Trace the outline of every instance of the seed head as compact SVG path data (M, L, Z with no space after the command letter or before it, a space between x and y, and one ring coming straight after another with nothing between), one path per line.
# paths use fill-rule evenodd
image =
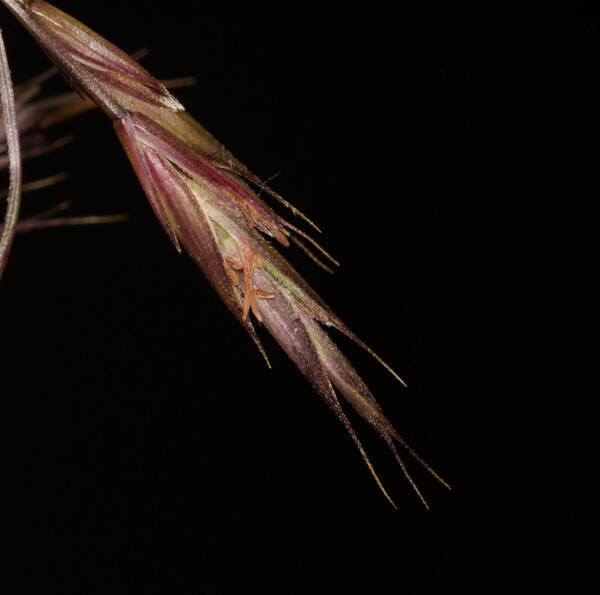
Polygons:
M191 117L163 85L126 54L71 17L42 0L2 0L31 32L73 87L88 97L108 114L131 163L158 218L177 250L184 250L193 258L227 306L245 328L266 358L255 329L255 322L264 325L348 431L383 493L391 501L341 406L335 389L385 440L417 494L425 502L407 471L394 443L398 442L442 483L449 487L404 441L386 417L363 381L324 329L333 326L370 352L400 380L398 376L351 332L271 244L272 240L285 247L292 241L298 243L314 260L327 267L301 240L310 243L324 258L338 264L305 233L274 212L254 191L251 185L267 192L311 225L316 226L256 177L220 143Z

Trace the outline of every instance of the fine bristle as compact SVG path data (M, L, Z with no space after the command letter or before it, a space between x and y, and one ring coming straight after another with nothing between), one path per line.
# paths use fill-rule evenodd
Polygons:
M394 439L398 441L405 450L418 462L440 483L449 490L452 490L452 487L409 445L401 436L394 432L392 435Z
M304 251L310 259L327 272L333 275L334 271L329 267L320 259L304 244L300 240L293 235L291 238L293 242Z
M310 236L301 230L284 220L281 221L283 226L290 230L301 237L306 240L323 255L332 263L336 266L340 266L340 263L332 256L317 242Z

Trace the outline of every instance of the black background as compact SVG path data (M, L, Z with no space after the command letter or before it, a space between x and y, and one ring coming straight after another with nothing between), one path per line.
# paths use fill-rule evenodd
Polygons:
M272 186L322 226L322 242L343 264L333 279L292 248L288 256L335 311L408 380L406 391L357 348L338 338L399 431L455 488L448 493L415 464L408 464L432 508L425 511L379 440L361 420L352 418L399 510L395 511L383 498L341 426L268 336L261 334L274 368L267 371L256 349L187 257L177 255L153 216L106 118L97 112L78 119L74 143L59 152L27 164L26 180L67 170L68 182L25 197L25 215L69 198L73 214L129 213L130 221L118 225L44 231L18 237L1 287L3 394L8 443L5 451L8 539L18 561L24 593L41 584L47 593L395 593L410 594L520 592L543 580L572 585L577 579L579 509L568 485L575 474L565 464L568 454L544 452L536 435L551 405L522 373L532 360L527 279L535 273L518 253L527 234L536 185L525 173L540 165L536 119L552 112L533 92L550 71L578 76L556 61L567 42L552 33L572 17L562 4L530 24L521 15L408 2L395 7L325 9L301 4L247 7L108 1L56 3L128 52L149 45L145 66L158 77L197 76L197 86L175 92L191 113L243 162ZM17 82L46 68L45 57L2 8L2 23ZM584 52L596 31L582 3L583 35L576 34ZM538 463L554 456L555 469L544 479ZM562 437L578 440L567 415ZM58 80L48 85L49 92L65 89Z

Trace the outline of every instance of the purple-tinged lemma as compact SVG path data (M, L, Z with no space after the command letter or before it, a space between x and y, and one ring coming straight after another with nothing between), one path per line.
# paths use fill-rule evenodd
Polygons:
M449 487L402 439L385 416L364 382L325 331L323 327L335 327L377 357L372 351L353 334L265 238L270 237L284 246L295 241L314 259L323 264L300 239L305 240L335 264L332 258L303 232L278 215L258 197L249 184L266 191L312 225L310 221L268 188L190 116L165 87L129 56L74 19L42 0L1 0L36 39L74 89L90 98L112 119L114 127L157 216L176 248L184 248L196 262L227 306L246 329L265 356L250 315L266 327L347 429L383 493L392 503L340 404L334 386L359 414L368 421L387 443L417 494L425 502L406 469L393 441L399 442L441 482ZM400 379L385 363L380 362Z
M51 134L52 128L82 113L96 108L95 102L75 92L70 92L48 96L42 96L43 84L57 74L58 70L53 67L44 72L8 89L14 96L16 123L20 142L20 162L38 157L59 149L72 141L72 135L57 137ZM50 209L19 219L13 233L41 229L41 228L121 222L127 219L127 215L98 215L78 217L63 214L70 206L70 201L63 201ZM0 171L8 169L11 163L11 157L8 152L7 131L11 128L4 125L4 110L0 110ZM64 173L60 173L41 179L25 182L21 185L23 193L44 188L61 182L68 176ZM164 80L165 86L169 88L193 86L196 82L194 76ZM0 187L0 201L10 195L10 188L6 190ZM144 57L147 52L146 48L134 53L135 58ZM2 260L5 264L8 254L8 246ZM5 226L0 223L0 232L4 232ZM12 159L18 166L19 160Z

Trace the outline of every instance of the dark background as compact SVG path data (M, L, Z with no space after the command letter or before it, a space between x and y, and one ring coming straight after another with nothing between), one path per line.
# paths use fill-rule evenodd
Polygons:
M529 290L539 269L523 246L536 243L530 217L541 189L533 174L544 161L538 149L547 122L560 132L560 115L538 98L581 80L563 54L565 47L586 53L598 29L583 2L574 13L562 2L530 22L520 11L502 13L408 2L394 8L345 8L338 12L297 4L246 7L106 1L56 3L128 52L149 45L145 66L158 77L198 76L197 86L175 92L190 112L243 162L277 190L322 226L322 242L343 264L333 279L292 248L288 256L335 311L409 382L406 391L357 348L338 338L399 431L455 488L448 493L412 461L408 464L432 509L425 511L380 441L360 419L352 419L399 510L387 504L340 425L267 335L261 334L274 368L267 371L256 349L186 255L178 256L153 216L105 116L95 113L74 122L76 141L58 153L27 163L26 180L67 170L68 182L25 197L25 215L69 198L73 214L129 213L130 221L119 225L44 231L18 237L1 287L3 394L8 443L5 451L8 535L25 593L42 584L46 593L398 593L407 594L521 592L548 580L573 587L584 564L578 534L585 521L571 488L576 472L568 461L578 442L576 420L562 411L561 448L552 447L539 432L557 419L551 400L534 378L534 321L541 312ZM0 14L17 82L47 67L42 54L2 7ZM48 91L65 89L57 79Z

